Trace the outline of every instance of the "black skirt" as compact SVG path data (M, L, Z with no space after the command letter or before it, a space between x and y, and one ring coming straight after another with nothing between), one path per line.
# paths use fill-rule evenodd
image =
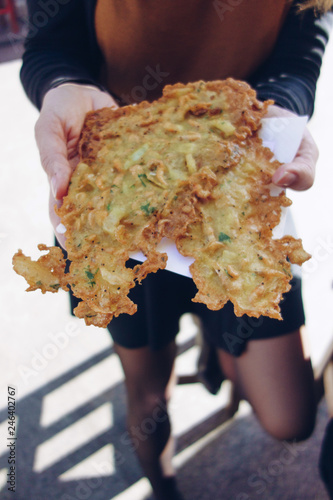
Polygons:
M248 341L259 339L272 338L291 333L304 324L305 320L302 300L301 285L301 279L295 276L291 282L292 288L284 297L280 305L283 321L262 316L258 318L253 318L246 315L237 318L233 311L233 305L229 302L220 311L211 311L204 304L194 303L191 299L195 296L197 289L192 279L164 270L160 270L156 273L151 273L141 283L130 290L129 296L132 301L138 305L138 310L133 316L123 314L112 320L108 327L114 342L126 348L133 349L148 346L153 350L158 350L164 347L175 338L179 330L179 321L181 316L186 313L192 313L200 318L206 340L218 348L222 349L235 356L240 356L245 349ZM70 291L72 313L79 301ZM138 263L131 259L126 265L133 266Z

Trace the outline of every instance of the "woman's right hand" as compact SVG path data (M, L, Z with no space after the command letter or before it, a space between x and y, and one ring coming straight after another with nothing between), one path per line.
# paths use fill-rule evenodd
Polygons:
M79 160L78 153L78 142L85 118L86 113L105 107L119 107L110 95L93 86L67 83L49 91L45 95L39 118L35 127L35 136L40 155L42 166L47 174L50 185L50 217L58 240L64 248L65 242L65 236L58 228L60 221L54 210L55 205L60 206L63 198L67 193L71 176Z

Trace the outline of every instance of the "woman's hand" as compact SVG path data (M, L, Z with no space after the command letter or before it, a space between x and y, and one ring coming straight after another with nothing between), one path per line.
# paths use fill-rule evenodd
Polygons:
M307 128L306 128L299 148L293 161L282 165L277 169L272 178L272 182L279 187L287 187L298 191L309 189L313 184L315 176L315 169L319 154L318 149L315 142ZM292 117L296 115L289 111L274 105L269 107L267 118L274 117Z
M58 228L60 221L54 210L55 205L61 206L63 196L66 195L71 176L78 162L78 142L86 113L104 107L119 107L110 95L100 90L96 87L69 83L60 86L47 92L44 99L40 115L35 127L35 134L42 165L48 177L50 185L50 218L58 239L62 246L64 246L65 238L63 233Z

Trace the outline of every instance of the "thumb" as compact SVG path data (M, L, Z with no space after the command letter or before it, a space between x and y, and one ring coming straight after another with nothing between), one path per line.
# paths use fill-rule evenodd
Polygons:
M61 200L67 193L71 178L74 170L79 161L79 156L77 155L73 158L67 161L66 157L59 157L59 161L52 157L52 167L51 165L52 174L50 178L50 184L51 190L55 200Z
M41 116L37 122L35 128L35 132L36 140L40 155L41 163L48 177L54 199L61 200L67 191L73 169L75 166L75 159L69 161L65 135L62 127L60 123L49 122L48 120Z
M319 156L318 148L309 131L306 129L299 149L293 161L287 164L282 165L277 169L272 178L273 183L281 187L288 187L300 191L309 189L312 185L314 181L316 164Z
M46 167L50 174L48 172L51 190L55 200L61 200L67 193L68 188L73 169L70 165L70 162L63 157L56 158L53 154L52 159L45 158L43 163L47 165L47 161L50 165Z

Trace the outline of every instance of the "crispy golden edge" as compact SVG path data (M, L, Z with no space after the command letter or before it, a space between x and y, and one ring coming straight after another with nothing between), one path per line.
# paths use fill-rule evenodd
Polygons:
M32 291L40 289L42 293L50 292L55 293L61 288L65 290L68 290L65 272L66 262L62 250L57 247L49 247L43 244L39 244L37 248L41 251L47 251L48 253L40 257L36 262L32 261L30 257L27 257L23 254L21 249L14 255L12 260L14 269L16 273L23 276L29 284L27 291Z

